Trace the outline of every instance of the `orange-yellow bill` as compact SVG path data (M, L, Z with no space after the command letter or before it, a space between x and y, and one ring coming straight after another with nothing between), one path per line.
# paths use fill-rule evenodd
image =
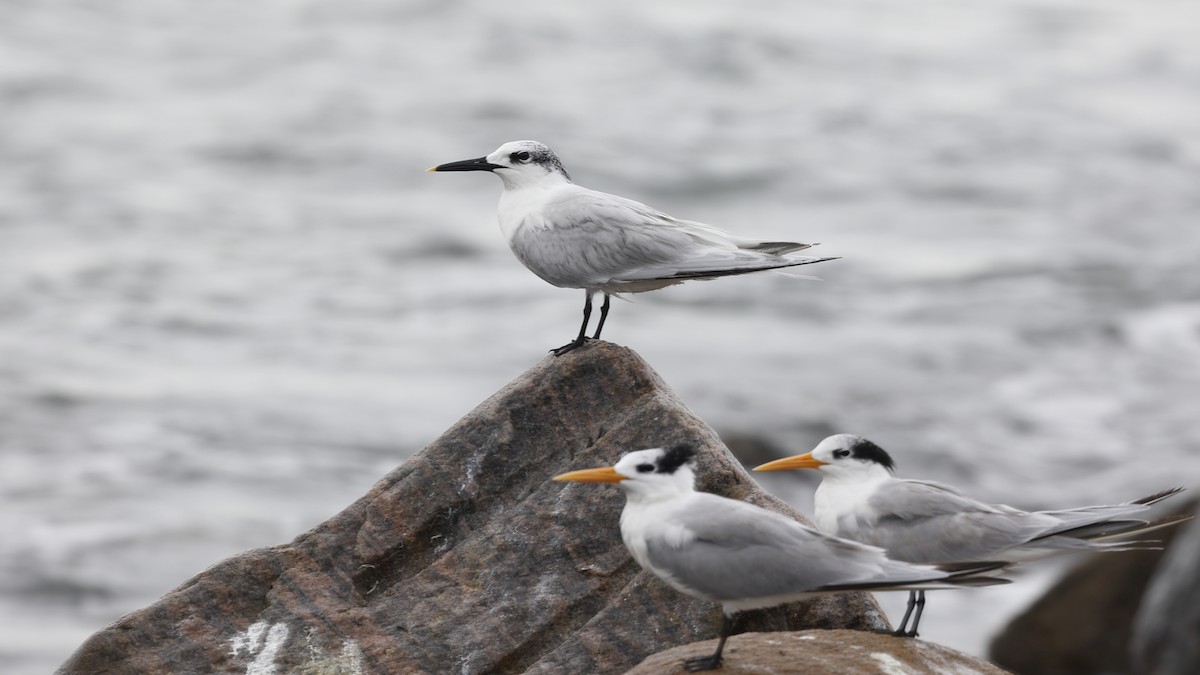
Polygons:
M626 477L616 472L613 467L603 467L573 471L555 476L552 480L561 481L586 482L603 482L616 483L626 479Z
M815 469L828 463L812 458L812 452L801 455L789 457L769 462L754 468L753 471L772 471L802 469L805 468Z

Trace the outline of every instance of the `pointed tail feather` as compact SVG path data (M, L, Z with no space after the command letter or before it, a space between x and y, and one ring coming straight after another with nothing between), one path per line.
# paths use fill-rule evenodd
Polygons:
M1151 505L1185 491L1183 487L1173 487L1143 498L1130 502L1130 504Z
M736 275L746 274L760 271L793 267L840 259L836 257L782 259L777 262L769 262L751 267L683 272L655 278L665 280L669 279L688 280L704 280Z
M974 575L999 570L1008 567L1011 563L1004 561L970 561L968 562L959 562L937 563L931 565L932 567L948 574L952 577L958 577Z
M953 587L984 587L998 585L1003 585L1013 583L1010 579L997 577L981 576L967 576L947 579L943 582L949 584Z
M1191 514L1176 514L1178 515L1167 516L1144 524L1138 528L1109 533L1103 533L1086 538L1091 542L1107 542L1115 540L1115 544L1160 543L1156 541L1141 540L1137 541L1121 541L1125 537L1144 534L1192 520L1195 516Z
M1048 554L1078 551L1110 552L1136 550L1160 550L1162 541L1155 539L1131 539L1130 537L1142 535L1191 520L1194 516L1187 514L1179 514L1165 517L1152 521L1127 520L1103 522L1084 526L1030 541L1033 545L1042 547Z
M818 244L816 243L810 244L795 242L757 242L751 245L739 246L746 250L752 250L775 255L781 255L809 248Z
M982 575L976 576L952 577L920 581L909 580L905 581L883 582L879 581L828 585L813 589L813 592L874 591L936 590L942 590L966 587L982 587L1011 584L1011 580L1004 578Z
M827 585L814 590L824 592L864 590L931 590L952 588L964 586L977 587L1008 584L1010 580L991 576L986 574L1007 568L1011 563L1004 561L974 561L921 565L916 567L931 568L948 574L943 578L921 580L885 581L874 581Z
M1086 541L1099 538L1116 536L1138 532L1147 525L1149 521L1136 519L1117 520L1103 521L1053 533L1033 540L1058 537L1067 537Z
M1058 527L1045 532L1035 540L1063 536L1081 539L1089 539L1099 533L1106 535L1114 535L1124 532L1134 532L1146 524L1147 520L1127 516L1147 510L1150 506L1182 492L1183 488L1172 488L1135 500L1121 504L1088 506L1057 511L1042 511L1038 513L1053 517L1062 521Z
M999 577L977 576L978 577L949 578L921 581L869 582L827 585L811 590L815 593L855 591L895 591L918 590L943 590L964 587L981 587L1011 584L1011 580Z
M937 569L946 572L950 575L944 582L955 587L982 587L1012 583L1007 579L993 576L989 573L1006 569L1011 563L1004 561L975 561L969 562L940 563L932 565Z

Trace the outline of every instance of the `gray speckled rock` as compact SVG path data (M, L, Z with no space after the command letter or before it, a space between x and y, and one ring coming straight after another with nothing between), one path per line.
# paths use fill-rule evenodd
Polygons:
M841 630L809 630L801 632L753 633L732 636L725 647L723 667L714 673L729 675L741 673L760 675L791 675L798 673L853 675L1003 675L1006 671L981 659L929 642L869 632ZM685 658L709 655L715 650L716 639L674 648L654 655L629 671L626 675L667 675L685 672L681 666Z
M202 672L402 673L417 672L504 673L620 672L662 649L715 636L721 620L716 606L683 597L638 568L619 541L618 516L624 500L618 489L572 490L547 478L572 469L611 464L624 451L687 441L700 446L700 489L743 499L799 517L789 506L761 492L707 426L686 409L636 353L598 342L559 358L547 358L494 395L341 513L286 545L254 551L217 564L145 609L129 614L88 639L62 667L60 673L179 673ZM809 627L886 628L886 621L869 595L849 594L748 614L741 625L745 630L785 630Z

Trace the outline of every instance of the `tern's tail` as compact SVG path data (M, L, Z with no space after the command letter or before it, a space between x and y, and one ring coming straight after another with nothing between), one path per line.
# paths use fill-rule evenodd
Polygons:
M1190 514L1177 514L1152 521L1132 520L1107 521L1077 528L1056 534L1051 538L1056 540L1062 537L1072 538L1089 544L1088 548L1104 550L1135 550L1141 548L1159 548L1157 540L1132 540L1127 538L1144 534L1192 520L1194 516Z
M1132 504L1147 505L1151 505L1185 491L1183 487L1173 487L1143 498L1129 502Z
M962 587L977 587L1008 584L1010 580L992 576L987 573L1000 571L1012 564L1004 561L981 561L979 562L963 562L910 566L908 570L934 570L945 573L944 577L918 579L909 578L902 580L874 580L866 582L828 585L815 590L822 592L836 592L856 590L874 591L891 590L929 590Z
M1010 583L1009 580L991 576L989 573L1005 569L1011 563L999 561L984 561L980 562L967 562L939 563L931 566L950 575L941 581L954 586L965 587L979 587Z
M950 578L965 577L998 570L1008 567L1011 563L1003 561L974 561L970 562L961 562L939 563L929 565L932 567L948 574Z
M1089 541L1121 536L1127 536L1146 531L1172 523L1157 523L1152 526L1144 519L1130 516L1148 510L1150 506L1182 492L1184 488L1171 488L1124 504L1090 506L1054 511L1042 511L1037 514L1054 518L1059 521L1058 525L1045 531L1030 543L1037 545L1052 541L1057 545L1062 544L1064 538L1076 541L1064 548L1086 548Z
M661 280L675 279L680 280L704 280L769 270L780 269L823 262L838 259L838 257L801 257L765 259L735 266L722 268L681 271L653 278Z
M754 242L753 244L741 245L740 248L776 255L781 255L809 248L816 245L796 242Z

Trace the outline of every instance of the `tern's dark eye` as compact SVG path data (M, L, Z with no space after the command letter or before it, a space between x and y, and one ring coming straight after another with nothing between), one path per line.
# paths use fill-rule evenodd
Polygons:
M643 463L636 466L638 472L642 473L646 473L654 471L655 467L653 464Z
M844 458L850 455L850 451L842 449L843 450L837 450L832 453L835 458Z
M510 154L510 159L515 162L528 162L531 156L528 151L521 151L519 152L515 152Z

